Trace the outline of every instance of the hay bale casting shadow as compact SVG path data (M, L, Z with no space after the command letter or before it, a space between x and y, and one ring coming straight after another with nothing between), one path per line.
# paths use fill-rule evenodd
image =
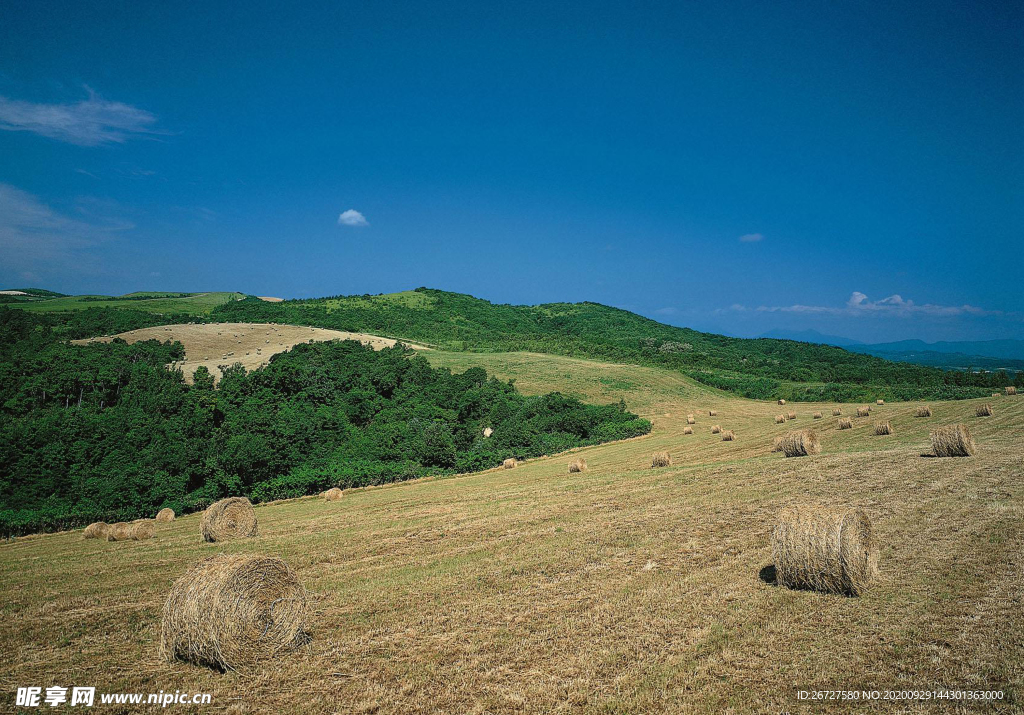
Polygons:
M307 609L306 594L293 571L281 559L252 554L222 555L203 560L173 583L163 610L161 637L161 654L168 661L180 660L223 670L235 670L275 656L306 642L305 622Z
M878 575L878 554L870 520L863 510L804 506L785 509L780 514L772 535L772 552L778 583L790 588L815 590L821 592L854 595L861 595Z
M155 521L163 523L172 522L174 521L176 516L173 509L167 508L163 508L156 514Z

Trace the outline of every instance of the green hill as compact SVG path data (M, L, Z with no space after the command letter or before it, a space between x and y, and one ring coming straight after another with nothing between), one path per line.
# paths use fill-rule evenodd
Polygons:
M627 311L595 303L558 303L529 306L495 304L467 295L423 288L412 291L381 295L343 296L269 303L252 298L220 305L211 312L212 320L293 323L345 330L366 332L424 342L448 351L531 351L675 368L703 383L756 399L783 397L790 399L848 401L871 399L955 399L979 396L1008 382L1006 374L974 375L894 362L833 347L786 340L732 338L662 324Z
M197 315L207 314L216 307L245 297L243 293L231 292L211 292L195 293L173 292L135 292L120 296L94 295L67 296L55 293L33 289L31 297L21 296L12 296L21 300L4 301L11 306L37 312L60 312L101 307L120 308L130 308L135 310L164 315L178 314Z

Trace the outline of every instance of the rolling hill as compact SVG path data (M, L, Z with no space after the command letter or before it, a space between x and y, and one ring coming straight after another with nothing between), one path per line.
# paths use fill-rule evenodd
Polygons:
M608 361L672 367L703 383L756 399L782 398L807 400L912 399L931 397L945 400L983 395L994 384L989 377L946 373L937 369L888 361L830 346L786 340L731 338L663 324L627 311L595 303L560 303L525 306L496 304L467 295L419 287L414 291L380 295L346 296L267 303L254 298L231 302L213 309L211 318L234 322L282 322L411 339L448 351L493 352L528 351L595 358ZM1006 376L999 376L995 382L1005 382Z

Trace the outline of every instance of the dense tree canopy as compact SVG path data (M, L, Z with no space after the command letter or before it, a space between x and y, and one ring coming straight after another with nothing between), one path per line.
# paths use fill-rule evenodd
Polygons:
M84 312L59 320L0 307L0 530L7 534L69 526L99 519L114 520L150 516L165 505L180 512L198 509L225 495L246 495L258 501L297 496L336 486L362 486L426 475L468 471L495 466L508 457L524 458L647 433L651 424L626 411L624 404L594 407L558 393L528 398L476 367L458 375L432 366L402 346L376 352L358 342L306 343L274 357L267 367L248 373L241 365L227 366L218 386L202 367L191 386L165 364L183 357L180 343L145 342L72 345L62 339L86 328L108 334L124 320L119 311ZM494 429L491 438L482 436L485 426Z

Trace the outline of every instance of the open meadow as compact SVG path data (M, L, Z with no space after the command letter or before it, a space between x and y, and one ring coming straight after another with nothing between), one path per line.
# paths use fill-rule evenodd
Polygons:
M857 405L751 402L702 386L668 370L527 353L477 354L427 351L430 363L460 371L479 365L530 394L559 390L597 403L619 402L654 422L651 435L527 461L514 469L348 490L336 503L312 497L257 506L259 537L215 544L202 542L197 513L160 525L146 542L83 540L81 531L25 537L0 546L0 684L6 694L24 685L90 685L109 692L212 692L214 707L230 712L325 713L576 713L877 711L878 702L798 702L799 690L1003 690L1002 703L969 705L969 711L1018 709L1024 690L1024 560L1024 397L930 403L931 417L914 417L919 403L872 404L869 417L855 417ZM161 611L172 582L199 560L218 553L260 553L283 558L296 572L310 600L309 645L250 670L226 673L160 658ZM863 596L851 597L785 589L772 583L770 534L780 508L803 503L862 507L874 523L881 577ZM931 458L929 431L951 423L966 423L978 441L977 455L967 458ZM809 427L819 434L822 454L790 459L772 451L772 437ZM954 711L962 705L934 701L897 704L905 712ZM585 473L568 474L568 460L583 455L590 466ZM650 468L651 454L668 450L673 466ZM853 429L837 430L833 407L852 419ZM713 424L736 433L732 443L711 432ZM878 421L890 421L894 434L875 436ZM992 404L993 416L975 417L977 405ZM784 410L797 418L776 425L774 417Z
M79 345L97 342L108 342L117 337L130 344L141 341L152 340L181 342L185 350L185 359L172 366L181 370L186 381L190 383L197 368L204 365L217 381L221 378L221 366L241 363L248 372L266 364L273 355L283 352L300 343L339 340L356 340L378 349L395 345L395 340L372 335L304 326L251 323L190 323L137 329L115 335L71 341ZM409 345L415 349L427 349L417 345Z

